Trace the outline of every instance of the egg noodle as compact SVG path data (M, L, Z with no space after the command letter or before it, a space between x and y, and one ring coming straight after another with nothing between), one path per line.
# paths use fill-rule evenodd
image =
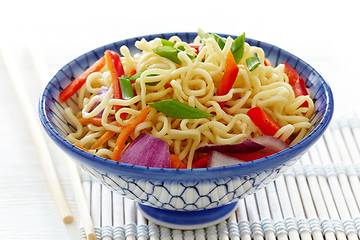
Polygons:
M283 63L275 67L264 64L265 58L264 52L261 48L252 46L245 42L243 56L238 64L239 70L235 83L227 95L217 96L217 89L224 73L226 58L234 39L228 37L222 51L214 38L202 39L196 36L193 45L202 45L197 56L193 47L176 36L172 36L169 41L176 43L175 47L183 46L184 50L177 55L183 64L179 65L154 53L153 49L162 45L161 39L157 38L150 41L143 39L134 44L141 51L133 56L125 45L120 48L121 59L126 75L135 70L142 73L133 85L135 95L130 100L112 99L113 94L111 76L106 65L101 71L90 74L79 92L77 102L79 111L69 108L65 110L67 118L73 123L77 130L66 137L72 143L77 143L88 149L108 130L119 133L122 126L126 126L150 103L172 98L186 104L212 114L212 117L196 119L173 119L152 108L145 121L138 125L128 140L128 144L141 133L147 133L168 142L170 151L175 154L190 168L193 160L197 157L196 149L203 144L229 144L262 135L261 131L254 124L246 113L250 108L258 106L272 117L281 127L275 136L284 140L292 136L290 145L297 143L305 136L311 126L309 120L314 110L314 104L310 96L295 96L294 92L285 73ZM116 133L113 137L96 150L90 150L93 154L111 159L116 139ZM101 126L90 124L81 125L79 118L91 118L101 114ZM261 63L255 70L250 71L247 66L245 58L257 56ZM109 89L103 94L98 94L100 90L105 87ZM115 113L114 105L124 106ZM227 101L226 106L222 108L218 102ZM124 121L120 115L127 112L127 117ZM197 57L190 59L187 53ZM301 106L304 102L308 103L306 108ZM146 84L158 81L156 85Z

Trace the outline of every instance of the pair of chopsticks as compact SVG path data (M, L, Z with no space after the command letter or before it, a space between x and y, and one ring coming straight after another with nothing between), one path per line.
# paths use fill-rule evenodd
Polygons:
M20 69L10 48L5 46L4 44L0 44L0 53L3 57L4 62L14 89L18 100L21 106L22 111L27 121L28 127L36 148L40 162L42 166L55 202L62 220L66 224L72 223L74 219L67 202L53 162L41 128L28 94L22 81L23 78L20 73ZM92 220L89 213L84 195L78 170L75 164L68 156L64 154L64 157L67 164L73 189L81 218L88 240L96 239ZM37 47L32 43L30 49L37 70L44 86L47 82L47 65L45 59L42 55L41 48Z

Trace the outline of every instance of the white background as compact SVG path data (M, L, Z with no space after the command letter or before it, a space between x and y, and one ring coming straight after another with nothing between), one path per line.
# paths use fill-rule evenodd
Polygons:
M192 1L138 1L134 0L122 1L78 1L74 0L52 1L43 1L39 0L25 1L0 1L0 43L11 48L18 62L21 74L29 92L34 110L41 90L41 85L29 54L29 46L39 46L38 50L44 52L50 70L42 72L50 79L65 64L76 57L96 47L126 38L154 33L184 31L197 31L198 27L206 31L237 35L245 32L248 37L264 41L278 46L296 55L314 67L330 84L333 90L337 115L346 107L358 108L360 93L360 58L360 10L358 1L317 1L313 0L297 1ZM65 167L55 153L57 149L50 145L54 155L58 172L71 208L74 213L76 220L73 224L67 225L62 224L48 187L21 111L4 65L4 60L0 57L0 107L1 111L0 128L0 236L4 239L36 239L65 239L77 239L79 227L78 213Z

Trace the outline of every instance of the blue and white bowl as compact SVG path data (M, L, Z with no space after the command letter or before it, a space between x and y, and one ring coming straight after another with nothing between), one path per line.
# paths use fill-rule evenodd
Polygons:
M334 105L332 93L328 84L311 66L292 54L278 47L259 41L251 39L245 39L249 44L264 49L266 57L275 65L286 61L301 75L310 91L315 104L315 111L311 120L313 126L306 137L298 143L287 149L267 157L250 162L225 167L197 169L162 169L124 164L93 155L74 146L65 139L66 134L75 130L74 126L65 119L64 108L69 106L74 108L77 95L74 96L65 103L59 103L58 98L60 91L66 87L72 80L102 56L107 49L119 52L119 48L123 45L127 45L132 53L138 51L134 46L135 41L143 39L150 40L158 37L167 39L174 35L178 35L183 41L192 42L198 33L192 32L184 33L169 33L141 36L120 41L98 48L80 56L67 64L53 77L42 92L39 104L39 115L44 128L53 141L64 151L72 157L79 166L110 189L136 201L144 215L156 223L174 228L191 229L207 226L223 220L235 209L237 201L262 188L275 179L298 160L319 138L324 132L332 117Z

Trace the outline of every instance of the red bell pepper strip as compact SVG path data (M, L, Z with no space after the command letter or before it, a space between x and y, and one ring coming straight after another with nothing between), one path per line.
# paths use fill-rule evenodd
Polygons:
M250 109L247 113L247 114L253 122L260 130L264 135L267 135L274 136L276 133L280 128L280 127L276 121L264 111L259 107L255 107Z
M264 66L270 66L270 63L269 62L265 57L264 62Z
M110 50L106 50L111 53L112 60L114 64L116 75L117 73L118 77L121 77L123 74L124 76L124 69L121 61L120 58L119 54L118 54L115 52Z
M301 78L300 78L294 83L293 87L295 95L296 96L304 96L308 95L308 94L304 80ZM304 104L306 103L307 105L307 102L304 102Z
M106 58L102 57L99 59L94 63L79 76L72 81L67 87L60 92L59 96L59 100L60 102L64 102L76 93L83 85L86 81L87 78L91 73L100 71L105 65L105 59Z
M294 85L295 81L299 78L301 77L298 74L287 62L283 62L283 63L285 66L284 71L287 76L288 76L289 80L289 84L292 86Z
M206 168L208 165L209 158L209 154L206 155L193 161L192 166L192 168Z
M199 54L200 46L199 45L190 45L191 48L195 49L195 52L197 56Z
M238 74L239 70L233 55L231 51L229 51L226 61L225 71L218 90L218 95L221 96L225 95L231 90L234 83ZM226 102L219 102L219 106L224 107L226 103Z
M113 90L113 98L116 99L122 99L122 95L120 86L119 77L123 76L124 74L124 70L121 62L120 57L116 52L110 50L106 50L105 52L105 56L106 64L110 72L112 82ZM116 105L114 106L116 113L121 107L121 106Z
M288 76L289 80L289 84L292 86L295 96L295 97L302 96L307 96L308 94L304 80L299 76L299 75L288 63L284 62L283 63L285 66L284 73ZM308 107L308 102L304 102L301 106L302 107Z

